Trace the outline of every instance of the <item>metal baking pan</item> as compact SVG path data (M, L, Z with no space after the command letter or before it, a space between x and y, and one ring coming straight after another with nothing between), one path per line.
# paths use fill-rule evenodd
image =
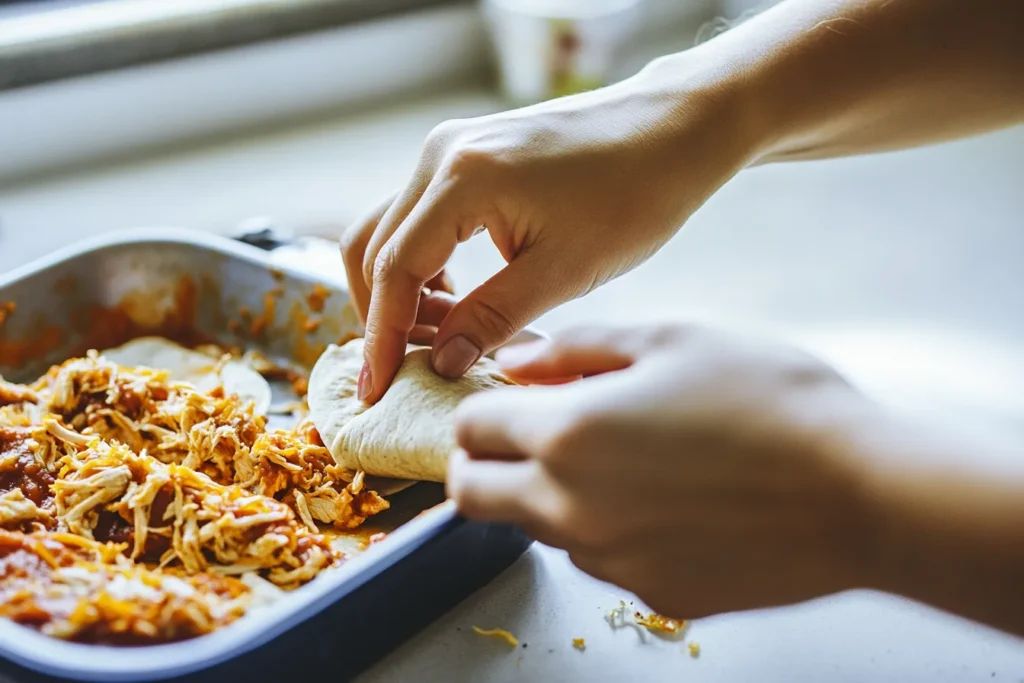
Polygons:
M0 620L0 681L226 681L237 675L248 680L298 680L327 673L333 680L346 680L359 673L511 565L529 545L529 539L515 527L471 522L459 517L439 485L418 484L392 498L392 509L372 520L392 533L337 569L329 570L275 605L249 614L220 631L185 642L128 648L79 644L53 639L6 620ZM0 328L0 373L9 380L24 381L37 377L51 365L90 348L106 348L143 333L157 332L172 337L202 336L205 340L257 349L273 360L292 362L308 369L324 345L360 334L359 322L348 304L340 262L333 282L278 264L272 243L262 248L234 240L180 230L146 231L92 239L0 276L0 302L14 301L17 309ZM318 282L330 292L320 313L310 303L309 294ZM529 331L519 339L535 338Z

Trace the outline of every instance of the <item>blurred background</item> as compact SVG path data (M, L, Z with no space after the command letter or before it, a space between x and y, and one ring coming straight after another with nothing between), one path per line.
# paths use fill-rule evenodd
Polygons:
M593 87L628 76L657 55L684 50L774 3L745 0L40 0L0 3L0 273L88 235L147 226L169 226L228 234L269 227L291 234L334 238L359 214L404 183L431 128L447 118L474 116ZM997 416L1018 429L1024 422L1024 191L1024 130L1019 129L916 151L760 168L741 173L696 214L677 238L645 266L595 293L546 315L537 325L550 330L585 322L638 323L670 319L704 319L778 332L805 343L890 393L906 392L908 401L952 395L959 410ZM451 269L460 290L471 288L502 265L486 238L460 247ZM293 263L341 278L336 249L322 246L291 254Z

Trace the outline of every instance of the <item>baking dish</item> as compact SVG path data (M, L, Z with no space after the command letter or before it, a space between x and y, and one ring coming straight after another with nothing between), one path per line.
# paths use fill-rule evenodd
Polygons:
M259 609L220 631L190 641L132 648L86 645L56 640L0 619L0 676L19 681L79 680L86 681L225 680L236 675L258 680L329 673L341 681L354 676L509 566L529 546L529 539L515 527L470 522L459 517L439 485L419 484L395 496L392 508L374 521L390 534L338 568L330 570L275 604ZM24 381L38 376L50 365L91 348L107 348L142 334L156 333L187 341L209 341L256 350L278 362L308 369L324 346L360 334L358 320L348 301L339 260L338 278L328 279L301 272L276 260L273 241L261 248L230 239L180 230L145 230L108 236L74 245L0 277L0 302L14 301L16 310L0 327L0 372L7 380ZM290 383L274 382L276 400L288 400ZM524 332L517 340L536 338L535 332Z

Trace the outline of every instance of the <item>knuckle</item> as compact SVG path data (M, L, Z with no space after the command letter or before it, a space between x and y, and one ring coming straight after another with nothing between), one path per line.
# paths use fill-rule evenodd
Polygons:
M485 339L486 345L497 345L511 338L520 328L518 321L504 311L502 307L491 303L478 297L474 297L465 300L469 316L476 321L480 332Z
M363 332L363 354L365 361L370 362L375 357L382 335L386 335L387 330L387 326L381 316L370 311L365 324Z
M393 279L398 269L398 255L397 250L392 244L388 243L381 248L373 262L372 269L372 281L375 283L382 283L387 282Z
M461 133L465 126L464 120L452 119L443 122L434 127L427 135L423 148L420 161L421 165L428 168L435 168L440 160L444 158Z
M490 151L473 146L460 145L452 149L448 150L445 156L445 166L448 176L454 179L469 178L475 177L484 171L494 166L496 161L495 157Z
M464 125L463 119L450 119L437 124L428 134L426 140L426 146L433 149L442 148L455 138Z
M339 246L344 260L349 261L358 258L361 262L363 247L363 241L361 238L361 226L354 225L345 230L341 235L339 239Z

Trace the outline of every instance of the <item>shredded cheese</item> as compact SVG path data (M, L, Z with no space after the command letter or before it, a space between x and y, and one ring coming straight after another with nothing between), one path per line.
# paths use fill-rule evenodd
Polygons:
M508 643L511 647L518 647L518 640L507 630L496 628L486 630L474 625L472 628L478 634L482 636L498 638L503 640Z
M688 625L686 621L663 616L655 613L644 615L639 612L635 612L634 619L636 623L652 632L673 635L681 633L685 631Z

